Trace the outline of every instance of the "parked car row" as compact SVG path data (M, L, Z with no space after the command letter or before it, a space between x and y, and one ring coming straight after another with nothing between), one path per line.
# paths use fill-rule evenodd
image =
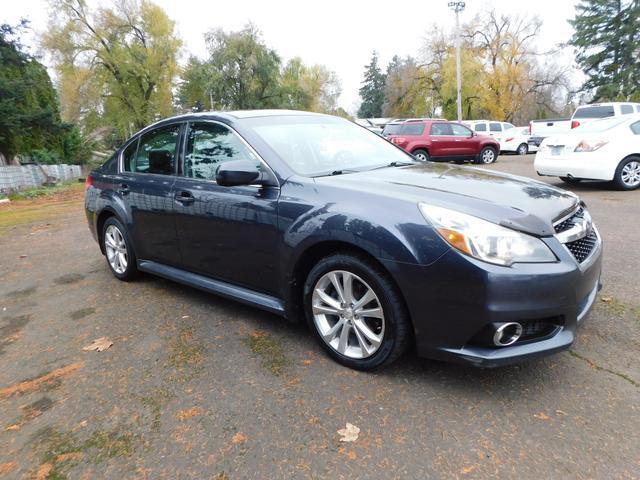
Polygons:
M534 167L540 176L555 176L570 184L577 183L585 179L611 181L618 189L631 190L640 188L640 114L618 116L592 121L577 127L569 132L549 137L544 140L534 162Z

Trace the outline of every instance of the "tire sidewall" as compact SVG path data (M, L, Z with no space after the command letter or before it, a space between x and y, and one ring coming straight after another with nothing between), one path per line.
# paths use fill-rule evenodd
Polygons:
M121 221L115 217L110 217L104 223L102 231L102 246L109 269L116 278L126 281L134 277L137 272L136 261L136 257L128 233ZM111 224L118 228L122 235L127 249L128 262L126 270L121 274L116 272L112 267L108 259L106 252L106 230Z
M416 149L418 150L413 150L415 151L411 154L417 159L424 162L430 161L430 157L428 152L426 150L422 149ZM416 155L417 155L420 154L424 155L425 159L423 160L417 158Z
M305 319L314 336L329 355L343 365L352 368L362 370L371 370L383 365L392 354L395 348L398 318L403 313L397 311L387 293L389 287L387 279L379 280L380 273L356 256L344 254L340 254L321 260L308 274L303 291L303 296ZM354 359L343 355L331 348L322 338L316 328L311 307L313 290L317 281L325 274L333 270L344 270L354 273L364 280L374 291L383 307L385 319L385 331L382 344L378 350L371 356L364 359Z
M487 165L491 164L496 162L497 156L496 150L494 148L490 147L487 146L482 149L479 156L479 163ZM493 152L493 158L491 162L484 162L483 156L486 151L490 151Z
M519 155L524 155L528 154L528 145L523 143L519 145L519 146L516 153ZM522 148L523 147L525 148Z
M633 161L640 162L640 158L633 156L628 158L627 158L620 162L616 170L614 178L614 184L617 189L630 191L640 188L640 185L634 187L626 185L622 180L622 171L625 165Z

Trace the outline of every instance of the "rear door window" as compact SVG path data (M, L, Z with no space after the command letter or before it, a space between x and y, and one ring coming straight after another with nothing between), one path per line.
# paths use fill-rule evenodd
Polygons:
M501 124L496 122L493 122L489 124L490 131L493 132L501 132L502 130L502 126Z
M451 124L445 123L433 123L431 127L431 135L436 136L449 135L453 135L453 130L452 132Z
M633 112L633 107L632 105L628 105L624 104L626 105L621 105L621 114L632 114Z
M640 135L640 121L633 123L630 127L632 131L635 135Z
M175 173L176 161L176 152L180 130L180 125L173 125L165 127L161 127L145 134L140 138L136 154L129 163L130 171L138 173L146 173L162 175L172 175Z
M484 123L479 123L475 125L475 131L478 132L486 132L487 130L487 125Z
M395 135L399 133L401 129L402 125L403 124L387 124L384 128L382 133L384 134L382 135Z
M615 112L613 106L586 106L578 108L574 114L573 118L577 119L584 118L604 118L614 116Z
M127 146L123 152L122 156L123 158L123 170L129 172L135 171L135 158L137 150L139 138L137 138Z
M422 135L424 131L424 123L410 123L408 124L404 124L401 129L400 132L401 135Z

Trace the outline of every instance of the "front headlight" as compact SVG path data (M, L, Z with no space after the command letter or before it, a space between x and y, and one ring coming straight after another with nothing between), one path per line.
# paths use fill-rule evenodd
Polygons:
M419 207L423 215L435 228L445 241L455 248L466 254L483 261L500 265L509 266L515 263L554 262L558 260L551 250L539 239L473 216L445 208L420 203Z

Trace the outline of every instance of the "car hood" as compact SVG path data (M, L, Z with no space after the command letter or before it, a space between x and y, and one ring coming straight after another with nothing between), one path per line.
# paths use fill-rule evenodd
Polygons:
M316 178L317 183L341 187L396 198L401 198L414 203L423 202L448 208L470 214L501 225L538 236L546 236L554 234L553 223L574 209L580 201L575 194L526 178L474 168L456 166L448 164L427 163L402 167L392 167L375 170L340 175Z

